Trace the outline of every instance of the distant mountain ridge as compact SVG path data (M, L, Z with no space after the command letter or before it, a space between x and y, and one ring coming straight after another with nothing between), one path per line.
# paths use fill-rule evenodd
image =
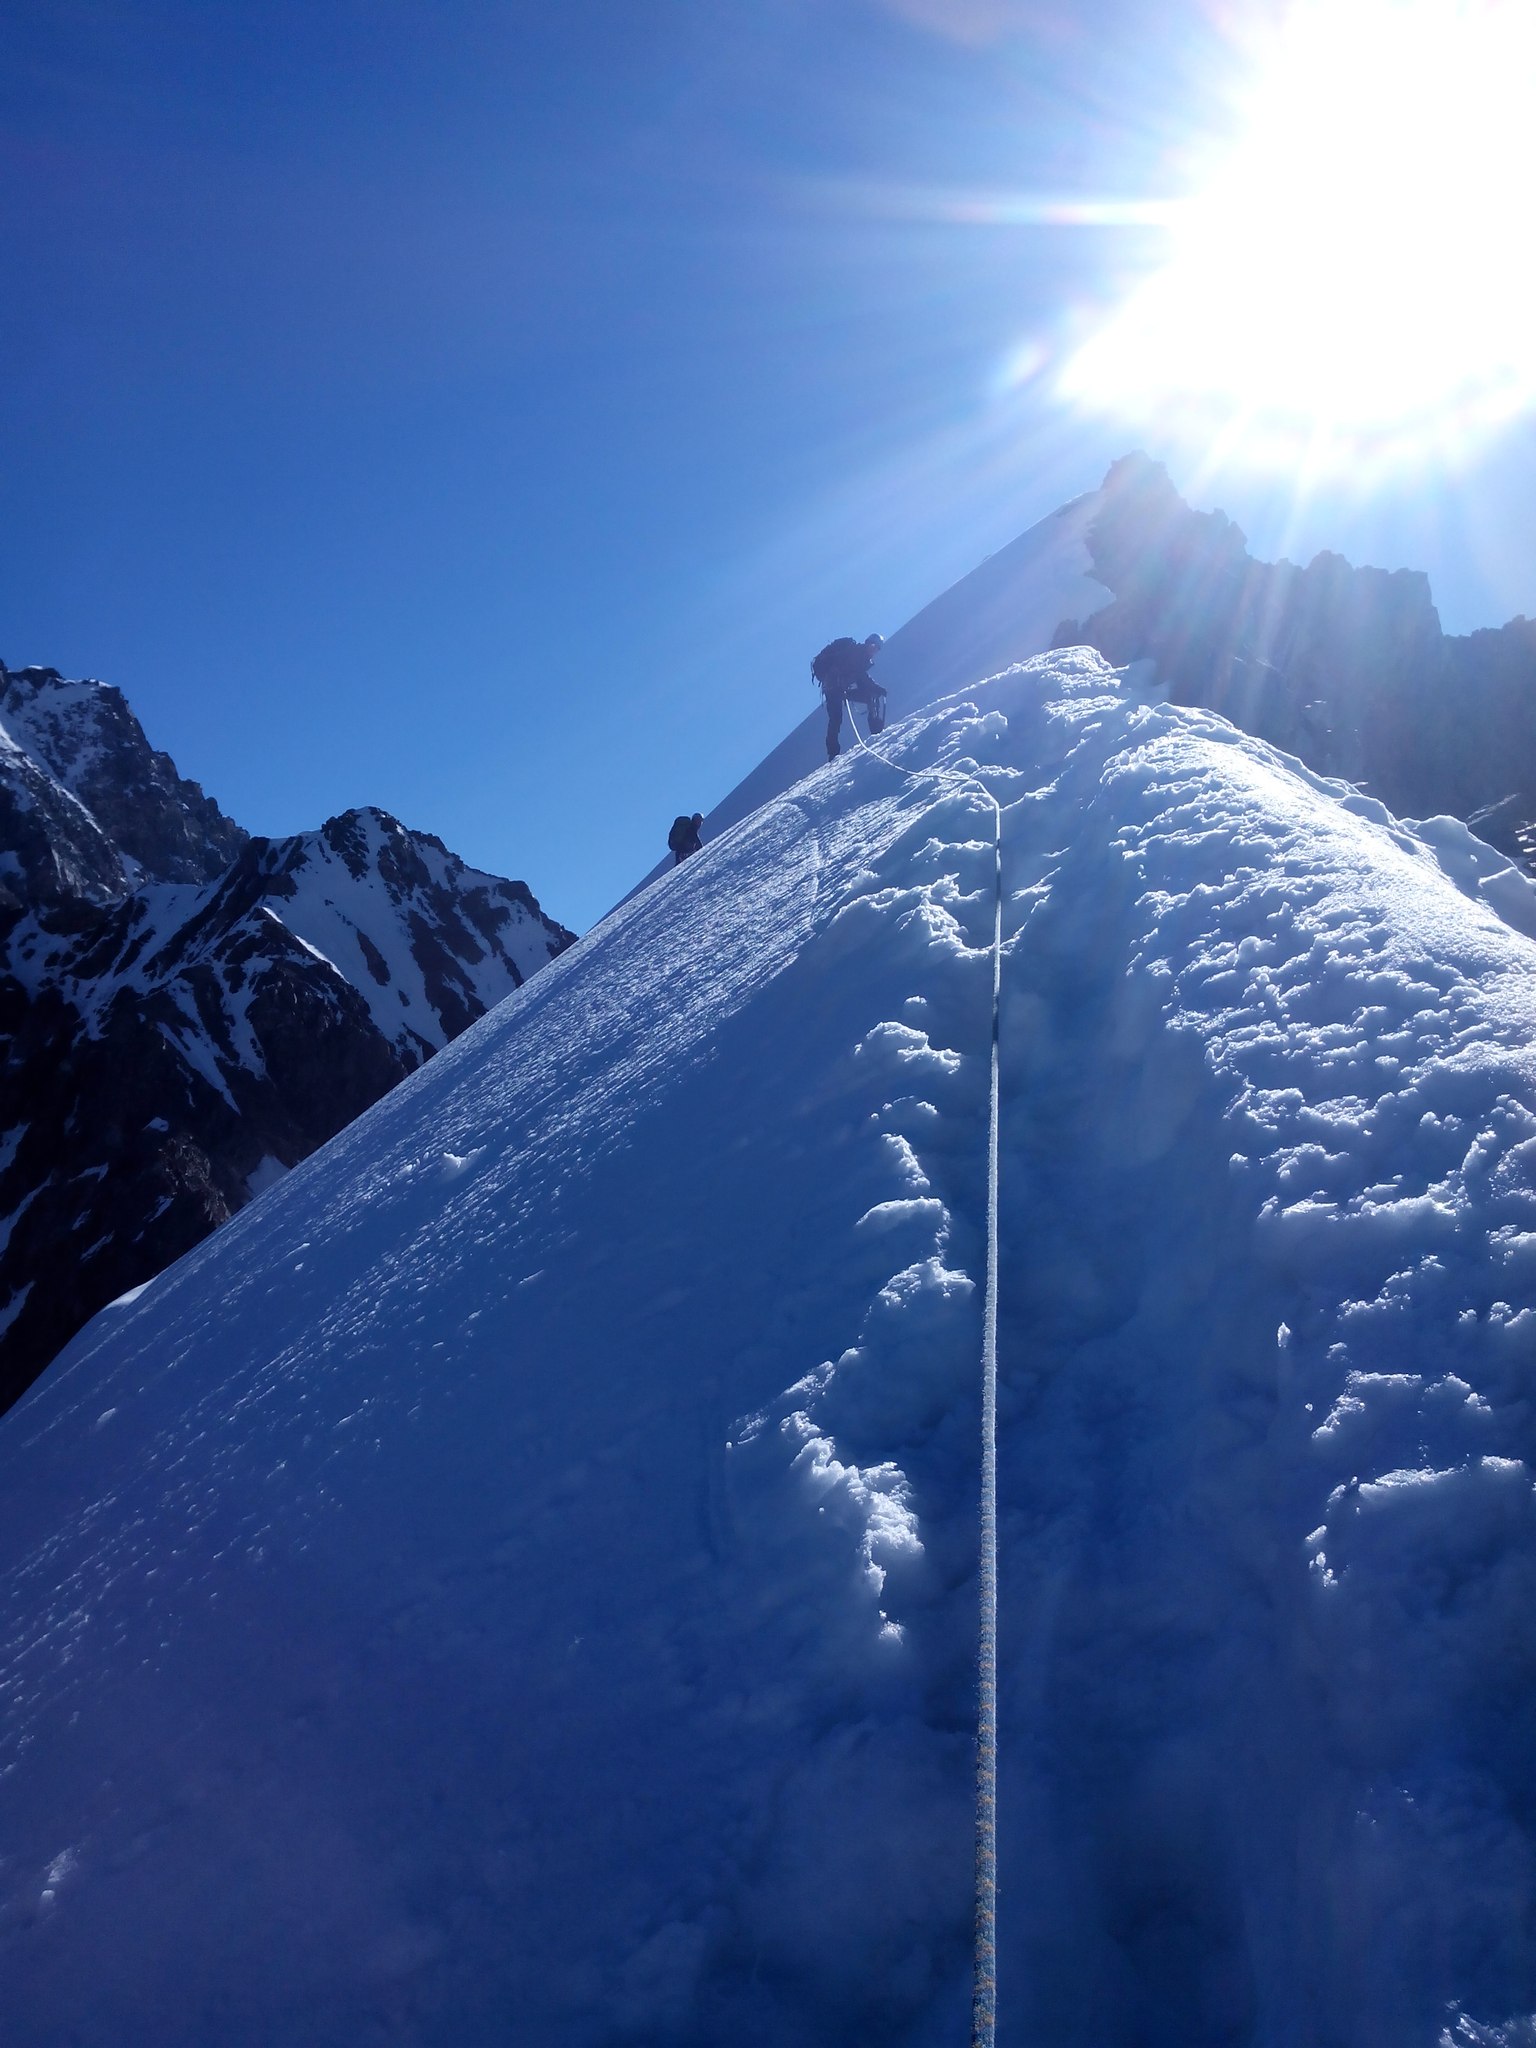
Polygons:
M442 843L373 808L345 811L314 832L277 839L250 836L148 742L120 690L42 668L0 668L0 1406L15 1398L95 1309L161 1270L569 945L575 935L545 916L526 885L470 869Z

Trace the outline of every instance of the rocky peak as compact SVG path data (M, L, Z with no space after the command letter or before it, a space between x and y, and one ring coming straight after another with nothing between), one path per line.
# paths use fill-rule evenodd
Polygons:
M573 934L544 915L526 884L473 869L434 835L409 829L382 808L366 807L337 814L315 832L277 839L254 838L226 879L226 891L266 905L296 937L335 965L361 993L381 1034L408 1066L439 1048L571 942Z
M1093 529L1092 550L1095 576L1120 597L1128 598L1191 576L1223 582L1244 572L1249 563L1244 532L1222 511L1198 512L1184 502L1163 465L1136 451L1112 465L1102 486L1103 504Z
M1087 543L1094 577L1114 593L1114 601L1085 621L1063 621L1054 644L1090 643L1119 665L1149 659L1177 702L1208 706L1326 772L1356 780L1404 816L1451 813L1464 818L1505 803L1522 819L1536 811L1536 632L1523 621L1460 641L1444 635L1426 575L1354 564L1326 550L1305 566L1254 560L1241 530L1222 511L1197 512L1183 501L1162 465L1137 452L1111 466Z
M13 743L83 809L133 872L161 882L210 881L238 851L246 836L193 781L180 775L169 755L151 748L125 697L117 687L89 679L69 680L55 668L35 666L10 671L0 662L0 722Z

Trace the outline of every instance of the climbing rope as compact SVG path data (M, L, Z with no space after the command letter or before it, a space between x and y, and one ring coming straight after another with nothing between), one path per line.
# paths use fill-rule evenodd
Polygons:
M976 1759L972 2048L994 2048L996 2019L997 1771L997 1631L998 1555L996 1490L999 1225L1000 1013L1003 896L1000 804L980 780L940 769L945 778L981 792L992 807L994 823L994 893L985 1278L981 1367L981 1450L979 1556L978 1703ZM861 737L850 704L844 707L857 745L903 776L910 773Z
M998 1555L996 1481L999 1224L1000 1016L1002 920L1001 810L994 797L994 925L989 1107L986 1275L983 1318L979 1586L978 1700L975 1848L975 1932L972 2029L973 2048L993 2048L996 2014L997 1770L997 1629Z

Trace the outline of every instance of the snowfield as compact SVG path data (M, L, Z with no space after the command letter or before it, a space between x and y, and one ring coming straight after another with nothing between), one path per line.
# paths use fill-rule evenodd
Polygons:
M965 2040L969 2019L979 1376L993 904L992 797L1002 806L999 2030L1015 2048L1526 2048L1536 2033L1536 944L1536 890L1448 820L1415 829L1206 714L1169 708L1078 649L961 689L766 801L607 920L157 1282L100 1315L0 1427L0 1964L6 2048L562 2044L935 2044Z

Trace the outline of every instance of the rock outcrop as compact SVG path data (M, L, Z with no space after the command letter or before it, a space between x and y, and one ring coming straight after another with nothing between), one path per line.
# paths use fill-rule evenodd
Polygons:
M1112 466L1088 541L1094 576L1114 593L1113 602L1084 621L1063 621L1054 644L1090 643L1116 663L1150 659L1176 702L1207 706L1325 772L1357 782L1402 816L1449 814L1470 820L1505 852L1519 856L1536 814L1536 625L1526 619L1460 638L1444 634L1423 573L1352 566L1337 554L1322 552L1305 567L1254 560L1241 530L1223 512L1196 512L1183 501L1162 466L1137 453Z

